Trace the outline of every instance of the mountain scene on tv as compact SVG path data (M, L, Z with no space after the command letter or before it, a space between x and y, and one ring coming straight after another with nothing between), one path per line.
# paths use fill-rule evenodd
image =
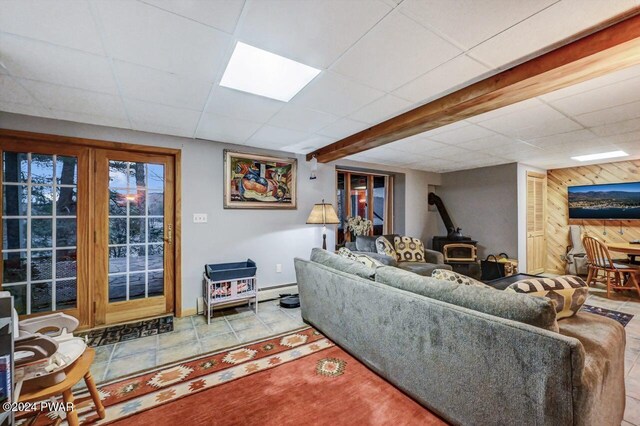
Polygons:
M569 187L568 199L569 203L569 217L573 219L640 219L640 182L634 183L596 185L573 187Z

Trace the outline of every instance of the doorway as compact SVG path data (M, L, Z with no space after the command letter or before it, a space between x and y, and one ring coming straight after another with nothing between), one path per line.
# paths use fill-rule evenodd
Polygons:
M179 314L179 247L179 209L175 201L179 190L178 183L179 151L99 141L16 132L2 131L0 135L0 160L2 164L2 258L1 267L2 289L12 293L18 313L24 317L60 311L78 318L83 327L115 323L171 313Z
M546 246L546 205L547 175L533 172L527 172L527 178L526 182L527 190L527 199L526 203L527 207L526 219L527 227L527 273L532 274L539 274L545 272Z

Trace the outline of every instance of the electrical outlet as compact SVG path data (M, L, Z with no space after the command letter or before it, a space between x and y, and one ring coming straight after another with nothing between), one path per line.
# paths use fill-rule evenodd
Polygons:
M282 271L282 264L276 264L276 271L277 273L281 273Z
M194 214L193 217L193 223L207 223L208 217L207 219L207 214L202 213L200 214Z

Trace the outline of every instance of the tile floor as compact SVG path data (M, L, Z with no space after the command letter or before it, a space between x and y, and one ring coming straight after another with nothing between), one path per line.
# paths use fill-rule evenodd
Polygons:
M133 373L201 354L210 352L293 330L304 326L299 309L281 309L275 299L274 300L259 303L257 315L246 306L221 310L216 313L210 324L206 324L206 318L202 315L174 319L174 331L154 336L97 347L95 360L91 368L91 372L97 383L104 383ZM82 380L77 389L85 387Z

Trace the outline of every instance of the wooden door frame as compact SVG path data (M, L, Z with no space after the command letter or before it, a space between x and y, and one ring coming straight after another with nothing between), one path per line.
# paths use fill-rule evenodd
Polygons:
M181 149L158 147L119 142L47 134L12 130L0 129L0 151L7 147L16 147L23 152L42 144L60 150L67 146L86 147L88 152L90 168L85 177L90 189L94 187L95 173L95 149L101 149L125 151L146 154L155 154L172 156L174 160L174 230L173 234L174 246L174 298L173 302L174 314L177 318L183 316L182 301L182 273L181 250L181 226L182 222L181 213L182 190L181 179ZM83 329L94 326L94 316L93 309L88 309L88 313L80 318ZM87 261L88 269L86 283L95 282L95 262ZM94 204L86 197L85 202L89 203L88 212L94 218L95 208ZM89 290L89 299L84 301L92 308L96 296ZM89 243L91 233L89 228L83 235L78 232L78 238L86 238ZM93 244L89 244L87 256L93 255ZM80 182L80 169L78 178Z
M542 196L542 205L543 213L542 218L543 246L545 250L545 254L543 257L543 272L546 271L546 254L547 228L546 224L547 220L547 174L531 171L526 172L525 186L526 200L525 207L525 211L528 212L529 203L528 190L528 183L530 178L542 179L542 187L543 191ZM526 214L525 226L527 235L525 244L526 248L525 258L527 259L527 273L531 267L528 263L529 255L529 246L528 242L529 236L528 226L529 222L529 215Z

